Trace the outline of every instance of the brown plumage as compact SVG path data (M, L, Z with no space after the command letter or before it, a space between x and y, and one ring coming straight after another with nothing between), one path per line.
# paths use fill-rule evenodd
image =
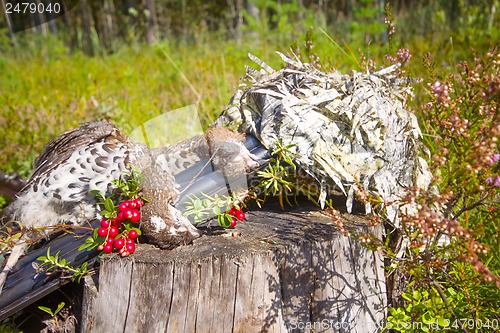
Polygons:
M80 225L98 217L98 210L95 197L89 192L95 190L109 194L111 181L129 172L131 165L140 169L143 175L143 193L151 202L143 208L143 217L140 225L150 243L169 249L189 242L202 235L179 210L173 207L178 195L174 175L188 168L203 158L209 158L226 171L239 168L225 168L233 163L251 163L252 155L243 147L244 136L222 128L211 128L205 137L197 137L164 149L149 149L143 145L132 142L112 124L105 122L86 123L78 128L64 133L54 140L48 143L45 149L35 161L35 171L17 197L3 212L6 220L19 222L27 230L38 228L47 233L47 228L59 224L70 223ZM29 234L25 233L13 248L0 274L0 288L2 287L8 274L31 241ZM239 166L245 172L246 166Z
M29 231L35 228L39 229L42 235L48 233L49 228L56 225L65 223L82 224L96 218L96 200L90 191L95 190L105 193L111 180L120 177L123 173L128 171L127 166L131 157L135 157L140 147L130 143L122 133L114 126L106 122L87 123L76 129L64 133L54 140L48 143L45 149L36 160L34 165L35 170L24 187L17 195L15 200L2 211L3 220L8 222L13 221L22 225L24 230ZM0 274L0 289L9 273L32 240L29 232L25 232L13 248Z

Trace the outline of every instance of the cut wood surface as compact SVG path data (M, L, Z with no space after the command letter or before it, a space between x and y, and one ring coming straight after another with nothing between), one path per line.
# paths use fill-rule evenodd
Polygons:
M386 315L386 294L383 262L380 255L363 247L360 243L338 232L331 219L317 211L289 212L256 211L247 213L247 221L239 223L236 229L226 231L213 229L192 244L169 251L161 250L148 245L141 245L133 255L124 259L116 255L105 255L102 259L97 293L87 278L83 324L83 331L90 332L338 332L377 332ZM347 226L367 230L364 217L345 214L343 218Z

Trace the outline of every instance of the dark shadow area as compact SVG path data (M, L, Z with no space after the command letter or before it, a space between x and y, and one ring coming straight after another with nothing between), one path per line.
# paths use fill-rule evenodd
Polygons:
M379 281L384 275L379 275L382 268L375 265L381 264L373 252L365 248L359 243L340 234L336 227L330 224L326 216L320 216L318 212L311 217L310 207L301 207L292 211L260 211L248 213L250 223L262 226L256 228L260 234L251 236L260 238L271 244L276 245L273 258L279 271L279 282L272 274L267 277L269 292L274 295L274 301L270 310L266 315L265 324L260 332L267 332L275 323L281 310L285 325L290 332L301 332L308 328L320 332L330 329L340 332L349 332L356 327L362 327L364 322L371 322L373 327L381 320L386 306L384 281ZM365 221L358 216L346 215L348 227L366 229ZM272 223L272 229L264 227Z

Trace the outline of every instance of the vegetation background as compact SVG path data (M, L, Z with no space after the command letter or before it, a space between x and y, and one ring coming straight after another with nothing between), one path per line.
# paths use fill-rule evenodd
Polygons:
M379 67L387 63L385 55L403 45L412 52L413 58L408 73L416 77L426 76L421 59L429 51L442 68L452 69L454 64L485 52L499 37L498 1L391 1L397 31L390 46L384 19L385 2L372 0L313 1L237 0L222 1L122 0L82 0L65 2L75 6L61 17L30 29L35 23L47 21L49 14L23 16L13 13L0 22L0 165L2 170L27 176L31 169L31 162L47 141L60 133L85 121L107 118L127 132L142 122L167 111L196 103L206 125L223 109L245 71L244 66L250 63L246 53L251 52L273 66L282 66L274 51L287 52L291 49L308 57L318 56L325 69L360 70L361 57L372 58ZM15 30L28 29L14 34L8 27L8 22ZM9 1L2 0L3 7Z
M246 53L252 53L277 69L283 64L274 52L293 52L324 70L361 71L383 67L398 61L406 62L403 75L424 79L415 88L415 95L409 106L418 116L432 157L429 161L436 175L436 184L442 193L452 193L448 198L454 205L446 217L456 221L485 247L477 250L467 241L460 243L461 249L488 267L488 275L470 260L456 260L461 255L447 249L415 255L415 266L401 265L410 282L408 288L392 306L388 322L395 325L416 320L430 323L461 318L474 320L469 326L457 325L451 331L500 331L499 290L495 284L496 274L500 273L499 200L498 142L493 139L500 123L497 108L500 91L499 67L500 9L498 0L229 0L206 1L202 0L82 0L65 2L68 10L63 16L51 20L53 13L21 15L2 11L3 19L0 23L0 170L27 177L32 170L32 161L50 139L82 122L106 119L128 132L144 122L167 111L194 104L205 127L217 117L229 100L250 62ZM407 327L401 331L432 331L432 329ZM478 328L477 319L490 322L491 326ZM0 0L4 10L10 1ZM480 150L484 143L489 149Z

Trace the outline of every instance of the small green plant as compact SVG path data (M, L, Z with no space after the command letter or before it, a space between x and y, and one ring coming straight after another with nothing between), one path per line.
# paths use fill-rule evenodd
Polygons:
M443 291L438 284L434 284L429 287L416 289L411 292L406 292L402 294L402 298L406 301L406 306L398 308L390 308L386 328L399 332L430 332L442 330L451 330L464 327L458 316L452 310L461 304L461 296L456 290L450 287Z
M38 266L39 269L45 267L45 270L48 274L56 272L71 273L71 280L74 281L80 282L81 278L86 275L92 273L92 271L89 271L87 266L88 264L87 262L83 263L80 267L74 267L68 264L65 258L59 258L59 251L54 255L50 255L50 248L48 248L46 256L39 256L36 260L42 262Z
M0 332L5 333L21 333L23 332L18 329L16 322L16 318L19 314L19 313L0 321Z
M74 315L70 313L69 309L65 307L65 302L60 302L55 310L52 310L51 308L43 306L37 306L40 310L49 314L51 318L42 322L47 326L42 332L69 332L74 330L76 323L76 319Z
M245 214L239 206L234 203L234 199L230 196L223 195L222 197L217 194L212 196L202 193L202 198L195 195L190 195L191 201L186 204L186 210L183 214L194 219L194 224L199 224L204 220L216 215L219 225L225 228L232 228L236 226L237 220L243 221L245 218ZM230 210L226 208L231 207Z
M271 157L269 162L265 169L261 171L257 171L257 177L253 180L249 190L246 194L246 200L252 200L260 207L265 200L269 197L277 197L281 207L284 208L285 200L287 204L292 205L290 201L291 195L295 198L298 193L302 193L309 197L313 202L317 202L317 187L310 185L314 183L298 176L297 167L294 162L293 144L285 145L280 141L276 141L274 150L271 153ZM245 219L245 215L240 206L244 203L239 203L231 196L220 195L216 194L212 196L202 193L202 197L194 195L190 195L190 202L187 203L184 215L190 217L197 224L215 215L220 226L227 228L235 226L237 219L241 221Z
M48 307L42 306L38 306L39 309L47 313L55 320L57 320L56 316L64 307L65 306L65 302L60 302L57 307L54 311Z
M262 196L262 200L265 201L268 196L277 197L282 208L284 208L284 199L290 206L289 196L296 193L295 191L294 193L297 168L293 160L294 156L290 149L295 145L284 145L281 141L275 142L275 148L271 153L271 158L267 166L264 170L257 172L259 182L254 190L259 192L256 196ZM256 202L260 205L260 201Z
M111 195L107 196L97 191L91 191L97 198L101 209L99 213L102 217L99 227L95 228L92 236L87 238L84 244L79 247L79 250L90 250L95 248L106 253L110 253L115 249L124 257L134 253L136 248L135 244L142 232L137 226L141 217L140 208L148 201L140 196L141 189L139 185L141 177L140 172L132 167L130 173L126 174L119 178L112 181L114 188Z
M7 204L8 203L6 198L4 196L0 195L0 212Z

